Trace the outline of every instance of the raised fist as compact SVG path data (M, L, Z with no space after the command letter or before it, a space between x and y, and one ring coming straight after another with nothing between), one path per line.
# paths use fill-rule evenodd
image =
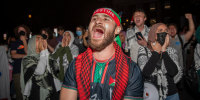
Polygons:
M185 18L188 19L192 19L192 14L188 13L186 15L185 13Z

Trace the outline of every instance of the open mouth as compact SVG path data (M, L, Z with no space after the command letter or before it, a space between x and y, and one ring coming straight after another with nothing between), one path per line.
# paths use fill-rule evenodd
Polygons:
M93 38L101 38L103 36L104 32L104 30L100 28L94 28L94 31Z
M139 23L140 21L140 19L136 19L136 23Z

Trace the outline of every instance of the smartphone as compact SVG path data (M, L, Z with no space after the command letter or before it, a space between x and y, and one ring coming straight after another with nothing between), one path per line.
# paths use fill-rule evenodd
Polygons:
M7 34L5 32L3 35L3 39L6 40L7 40Z
M29 37L29 39L32 38L32 32L30 32Z
M136 34L136 38L139 40L142 40L138 37L140 36L143 40L144 39L142 33L141 32L137 32Z
M54 36L57 37L58 36L58 32L57 28L54 28Z

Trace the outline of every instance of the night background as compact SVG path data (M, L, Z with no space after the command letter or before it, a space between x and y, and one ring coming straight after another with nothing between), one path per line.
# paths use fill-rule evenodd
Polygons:
M48 27L52 29L59 26L63 26L66 30L70 30L73 32L75 32L77 26L82 26L86 28L89 24L91 17L93 13L97 8L104 7L111 8L121 15L122 21L122 26L125 31L131 25L131 21L133 13L137 8L142 8L146 13L147 17L146 26L150 26L155 23L162 22L167 24L171 23L175 23L179 26L179 30L188 25L187 21L184 14L187 13L193 13L193 18L195 25L195 30L199 24L200 26L200 0L53 0L12 0L1 0L0 6L0 44L4 44L1 41L6 42L10 36L14 37L14 28L19 25L26 24L31 30L32 34L39 34L41 28ZM180 94L181 100L197 100L195 96L198 96L192 90L188 91L184 92ZM3 38L7 33L7 39ZM192 99L193 96L196 99ZM189 53L192 54L194 53ZM192 88L195 89L197 88Z
M0 32L1 35L6 32L9 36L13 34L13 30L17 25L24 24L30 27L31 31L34 33L38 33L41 28L48 27L53 28L59 26L64 26L66 30L70 30L75 31L76 26L81 25L87 27L89 23L92 14L94 10L100 7L108 7L114 9L118 13L122 12L122 24L125 30L129 26L133 11L137 8L143 8L147 15L148 21L147 19L146 23L149 27L152 23L159 22L169 23L173 22L176 23L182 27L185 24L184 13L189 12L193 14L196 25L200 24L198 20L200 17L200 0L58 0L54 1L48 0L28 0L24 1L20 0L3 0L3 7L1 15L1 20L0 24L1 24ZM29 18L30 16L31 14L31 18Z

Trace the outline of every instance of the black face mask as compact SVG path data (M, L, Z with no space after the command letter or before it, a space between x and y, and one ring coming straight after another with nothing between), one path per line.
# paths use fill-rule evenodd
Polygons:
M47 39L47 35L43 34L40 35L44 38L42 39Z
M161 46L163 46L165 42L165 40L167 33L165 32L161 32L163 33L157 33L157 38L158 44L159 42Z

